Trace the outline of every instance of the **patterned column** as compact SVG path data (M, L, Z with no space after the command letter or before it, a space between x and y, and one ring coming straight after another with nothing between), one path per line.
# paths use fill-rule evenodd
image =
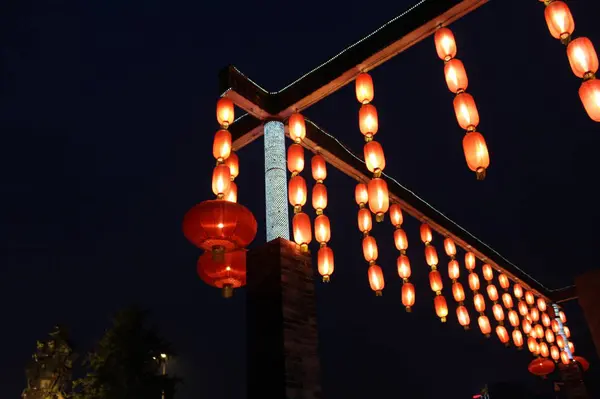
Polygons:
M286 151L285 144L284 124L279 121L267 121L264 126L265 175L266 213L266 241L269 242L277 238L283 238L289 241L289 221L288 212Z

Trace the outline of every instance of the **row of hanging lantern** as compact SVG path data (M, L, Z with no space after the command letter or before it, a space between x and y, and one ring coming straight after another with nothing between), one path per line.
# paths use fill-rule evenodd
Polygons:
M390 213L390 219L392 224L395 228L394 235L394 243L400 254L397 259L397 269L399 277L403 280L401 298L407 312L411 312L412 307L415 303L416 295L414 285L408 281L412 273L409 257L405 254L408 247L408 240L405 231L401 228L404 220L402 210L399 204L392 204L389 209Z
M456 312L459 323L467 331L470 327L470 318L468 310L464 305L464 301L466 297L464 289L462 285L458 280L460 276L460 266L455 257L457 252L455 242L448 236L444 241L444 248L446 253L450 258L448 265L448 275L452 282L452 292L454 300L457 302L458 306Z
M426 262L430 268L429 276L430 288L435 293L434 306L437 316L440 318L441 322L446 322L448 313L448 306L445 298L442 294L443 282L441 274L437 268L439 261L436 248L431 243L433 239L433 235L430 226L426 223L422 223L420 227L420 237L425 246L425 256Z
M562 1L556 0L541 0L545 5L545 19L551 35L567 46L567 54L570 66L574 74L583 80L579 90L579 95L585 110L591 119L600 123L600 82L595 75L599 67L599 62L597 54L591 41L586 37L580 37L572 40L572 35L575 29L575 23L571 12L567 4Z
M457 50L457 45L452 31L447 28L440 28L435 32L434 39L437 54L444 62L444 75L449 90L456 95L453 102L454 110L459 126L466 131L463 141L463 149L468 167L475 172L478 180L483 180L490 163L490 157L484 137L477 129L479 122L479 116L475 101L472 95L466 92L468 85L468 78L463 62L456 58Z
M234 181L239 173L239 161L237 156L232 150L232 138L228 128L234 119L234 106L232 101L226 98L220 98L217 103L216 115L220 128L214 136L213 145L213 155L216 161L212 177L212 190L217 199L200 202L186 213L183 223L183 231L186 238L195 245L205 251L199 258L197 264L197 274L207 284L221 289L224 297L231 297L234 289L246 284L246 247L253 241L257 232L257 223L252 213L245 207L237 203L238 197L237 187Z

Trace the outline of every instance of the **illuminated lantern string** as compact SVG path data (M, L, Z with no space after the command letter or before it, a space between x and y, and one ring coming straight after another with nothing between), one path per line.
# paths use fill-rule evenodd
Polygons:
M431 228L427 223L423 223L420 227L420 234L422 242L425 244L425 259L430 268L430 272L429 276L431 289L435 292L436 296L434 299L434 305L436 313L442 322L446 322L446 317L448 313L447 303L442 294L443 283L442 280L441 275L437 269L437 267L439 260L436 249L431 243L433 239Z
M217 101L216 112L216 117L221 129L216 132L213 141L213 145L212 152L217 164L213 172L212 187L214 194L220 199L230 202L237 202L238 198L238 194L237 185L233 182L239 173L239 161L237 156L232 149L232 136L228 129L229 125L233 122L235 116L233 102L228 98L223 97Z
M444 74L449 90L456 95L453 104L456 118L460 127L466 131L463 141L463 149L468 167L476 174L477 180L483 180L490 163L490 158L486 143L482 134L476 131L480 119L476 104L472 95L466 92L468 85L468 79L463 63L455 57L457 53L457 45L452 31L445 27L441 27L435 32L434 41L438 57L444 61Z
M482 294L479 293L480 285L479 277L475 271L476 263L476 257L474 253L470 251L465 253L465 267L469 272L468 278L469 286L473 293L473 301L475 309L479 314L478 322L481 332L487 337L489 337L491 333L491 326L489 320L484 313L486 307L485 300Z
M523 336L519 328L520 322L518 313L513 309L514 305L513 297L510 292L510 281L507 275L501 272L498 276L498 280L500 287L505 291L502 295L502 302L505 308L508 312L508 319L510 324L513 328L512 336L513 340L513 344L520 350L523 345Z
M315 239L320 244L319 254L323 253L322 257L318 257L318 270L322 277L323 282L329 282L334 269L334 254L332 249L328 247L328 243L331 237L331 230L329 218L323 213L327 205L327 190L324 181L327 177L326 160L319 154L315 154L311 161L311 166L312 176L315 181L312 193L312 204L317 216L314 221Z
M464 305L465 295L464 289L461 283L457 281L460 276L460 267L458 262L455 258L457 252L455 242L448 236L444 241L444 249L450 260L448 264L448 275L452 281L452 293L454 298L458 305L456 312L459 323L467 331L470 327L470 317L467 309Z
M299 144L305 136L305 122L303 116L298 113L293 113L288 120L288 128L290 137L295 142L288 147L287 156L287 167L291 174L288 184L288 199L295 212L292 222L293 239L299 245L302 252L308 252L308 245L312 240L311 222L309 216L302 212L302 207L307 203L308 191L306 181L300 174L304 169L305 162L303 147ZM324 281L328 281L330 275L333 271L334 260L332 251L324 250L317 253L318 269ZM330 228L329 219L323 215L319 215L324 217L315 219L315 237L322 247L325 247L330 237ZM326 205L326 191L317 189L324 198L320 198L323 209ZM315 192L313 192L313 205L315 202Z
M389 211L391 224L395 227L394 239L397 249L401 252L397 260L397 270L399 275L403 282L402 291L402 302L407 312L411 312L412 306L414 306L415 300L415 289L413 284L408 281L412 273L409 259L406 255L406 250L408 247L408 242L406 234L402 228L402 225L404 220L402 210L399 204L391 204Z
M380 297L385 286L383 272L380 266L375 264L378 257L378 250L375 238L369 235L372 229L372 216L368 206L371 193L370 193L367 185L363 183L358 183L355 189L355 201L359 207L358 216L358 225L359 229L363 235L362 249L365 260L369 263L368 276L370 287ZM402 272L410 276L410 262L403 266ZM406 296L410 299L410 288L408 286ZM412 289L412 299L414 304L414 286ZM398 271L400 272L400 265Z

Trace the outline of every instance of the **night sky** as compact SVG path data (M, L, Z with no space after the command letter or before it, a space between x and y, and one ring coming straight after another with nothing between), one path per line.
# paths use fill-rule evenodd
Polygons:
M25 385L24 368L35 348L35 340L45 337L55 323L69 324L78 351L84 353L106 328L111 313L134 302L152 311L153 319L180 354L169 369L186 379L177 398L245 398L244 291L240 290L229 302L199 280L194 267L201 251L186 241L181 232L182 216L193 204L211 198L212 138L216 128L217 71L231 63L265 88L276 91L408 8L413 1L201 2L134 0L125 2L11 1L0 11L0 129L4 141L0 149L1 186L0 227L0 302L2 306L2 355L0 359L0 391L3 397L16 399ZM462 131L456 122L449 93L431 37L373 71L380 122L378 137L387 154L387 172L551 289L573 284L574 276L597 267L597 182L600 127L586 116L577 94L580 80L572 74L562 45L550 36L544 21L544 6L536 0L492 1L451 26L470 79L469 90L476 100L492 160L486 181L478 182L463 160ZM469 398L488 382L516 380L543 387L526 372L531 354L503 346L494 335L487 341L475 326L465 333L456 321L440 236L436 236L450 309L449 323L441 324L435 315L416 220L406 221L417 301L413 314L406 314L402 306L390 223L375 226L387 285L382 298L376 298L369 287L356 222L353 181L330 167L327 181L336 269L330 285L317 284L324 398ZM351 84L303 113L360 154L363 144L357 123L358 107ZM260 140L240 152L239 198L257 217L260 230L252 247L264 243L263 149ZM600 50L600 2L570 1L576 24L575 36L588 36ZM566 307L577 351L593 363L591 373L599 364L580 309L575 302ZM469 301L472 323L477 319Z

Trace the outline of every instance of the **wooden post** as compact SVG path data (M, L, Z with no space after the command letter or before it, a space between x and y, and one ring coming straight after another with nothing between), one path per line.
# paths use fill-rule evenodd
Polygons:
M278 238L260 247L249 251L247 255L247 385L247 399L314 399L321 398L320 371L316 315L316 302L310 254L302 254L295 244L287 240Z

